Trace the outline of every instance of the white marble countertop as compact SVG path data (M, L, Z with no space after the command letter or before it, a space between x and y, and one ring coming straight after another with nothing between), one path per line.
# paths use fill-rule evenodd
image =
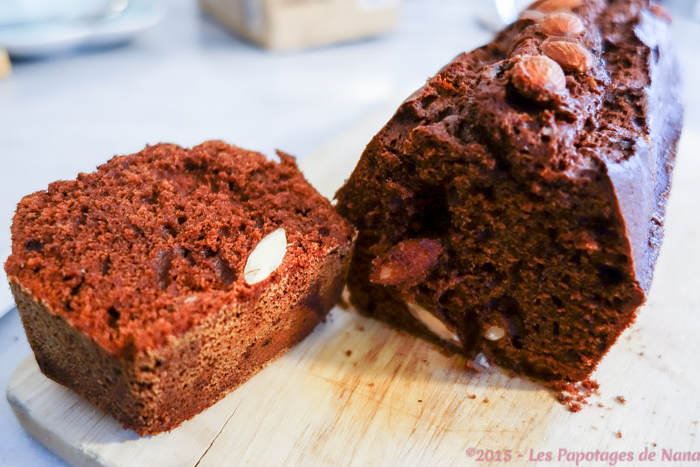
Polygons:
M193 0L170 0L164 21L129 45L104 51L44 60L15 62L13 76L0 82L0 253L2 262L10 248L9 228L16 204L25 195L44 188L53 180L74 178L80 172L89 172L114 155L137 152L146 145L166 141L190 147L208 139L218 139L267 153L278 147L303 159L347 127L361 119L397 91L419 85L457 54L487 42L492 34L478 26L478 18L490 11L485 2L457 0L404 0L398 31L378 38L291 54L271 54L233 37L200 13ZM4 397L0 398L0 466L36 466L65 464L24 433ZM0 292L0 390L4 393L11 372L30 351L16 309L2 316L11 306L3 275ZM700 27L691 22L675 21L674 28L682 59L689 75L700 73L700 55L694 50L700 39ZM688 86L686 101L686 133L700 131L700 90Z

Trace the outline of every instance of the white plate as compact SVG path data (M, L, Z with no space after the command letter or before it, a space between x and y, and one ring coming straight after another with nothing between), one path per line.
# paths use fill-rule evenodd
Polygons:
M70 21L89 18L94 18L104 13L111 8L111 1L115 2L119 0L1 0L0 5L0 27L12 26L45 21Z
M66 52L79 48L112 46L131 40L138 34L158 23L164 17L164 9L161 4L148 0L131 0L120 16L115 18L103 17L98 19L90 20L59 22L46 22L0 28L0 47L4 47L13 57L34 57Z

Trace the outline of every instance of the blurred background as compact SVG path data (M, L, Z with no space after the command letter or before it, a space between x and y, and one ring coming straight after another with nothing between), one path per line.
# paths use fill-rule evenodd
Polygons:
M11 218L22 196L45 188L51 181L74 178L80 172L90 172L113 156L132 153L161 141L190 147L212 138L271 155L278 148L305 160L345 130L382 108L392 108L456 55L485 44L529 2L513 0L200 0L0 0L0 263L9 255ZM61 465L60 461L23 433L5 403L0 408L0 465ZM4 390L9 374L29 351L16 312L3 316L14 307L3 272L0 274L0 389ZM700 74L700 57L695 49L700 40L699 11L696 0L670 0L664 3L675 17L672 28L687 75ZM686 130L698 117L700 91L686 89Z

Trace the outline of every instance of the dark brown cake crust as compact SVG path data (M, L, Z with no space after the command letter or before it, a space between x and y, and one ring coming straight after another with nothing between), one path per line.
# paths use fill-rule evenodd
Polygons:
M490 44L456 58L402 105L392 119L369 144L347 184L337 192L338 208L360 231L348 282L353 302L362 312L473 358L480 353L506 368L547 381L579 381L587 378L623 330L631 324L648 291L662 238L665 208L682 120L678 64L667 40L668 20L645 0L539 0ZM442 340L419 315L428 313L442 322ZM451 334L459 336L460 346L446 338ZM424 253L416 253L417 245L425 245Z
M339 299L351 256L354 230L304 179L291 156L280 153L280 164L265 160L264 156L215 141L186 150L173 145L156 145L137 154L115 158L91 174L81 174L76 181L51 183L49 189L23 198L12 225L13 251L5 266L27 335L43 373L72 389L139 434L152 434L172 429L214 403L310 333ZM288 244L283 263L266 279L250 286L243 277L246 260L264 236L284 227Z

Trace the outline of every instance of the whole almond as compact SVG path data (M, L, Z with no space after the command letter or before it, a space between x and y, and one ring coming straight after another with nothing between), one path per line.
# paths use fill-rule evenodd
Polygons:
M519 15L519 20L529 20L537 22L541 21L541 20L547 16L545 13L542 13L538 11L532 10L525 10Z
M653 4L649 6L649 10L658 18L662 19L671 25L673 19L670 13L663 5L657 4Z
M562 69L555 61L543 56L529 56L522 59L515 65L511 75L511 82L520 93L525 96L541 100L551 97L551 93L561 92L566 89L566 78Z
M541 48L543 53L556 62L563 68L567 70L580 72L589 69L593 63L593 59L590 53L579 44L577 43L562 41L550 41L542 44Z
M413 282L424 279L439 263L439 258L443 251L443 247L439 241L430 239L410 239L397 244L386 253L372 260L372 270L369 279L374 283L382 285L397 285L409 282Z
M582 3L582 0L538 0L532 4L527 8L530 10L535 10L544 13L553 13L570 10L578 6Z
M558 13L545 17L540 23L540 29L546 34L552 36L579 36L584 30L584 25L578 16L566 13Z

